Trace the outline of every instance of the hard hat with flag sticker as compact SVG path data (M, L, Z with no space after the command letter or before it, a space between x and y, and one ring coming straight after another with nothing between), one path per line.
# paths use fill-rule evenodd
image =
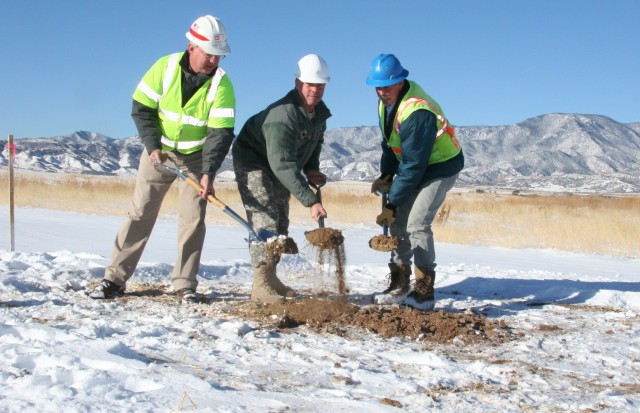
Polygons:
M206 15L195 20L186 34L188 40L202 49L206 53L212 55L218 55L222 56L230 53L230 49L227 42L227 36L225 28L222 22L216 17L210 15Z

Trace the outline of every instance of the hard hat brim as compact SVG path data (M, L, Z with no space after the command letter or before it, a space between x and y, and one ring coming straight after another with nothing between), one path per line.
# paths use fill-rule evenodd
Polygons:
M205 42L199 39L194 36L188 31L185 35L188 40L202 49L205 53L213 55L227 55L231 53L229 46L226 43L225 46L221 48L217 48L213 46L211 42Z
M383 87L390 86L394 84L398 83L404 80L408 77L409 72L405 69L403 69L399 77L388 79L376 79L369 76L366 81L369 86L378 87Z
M315 77L305 76L301 76L296 78L303 83L314 84L325 84L329 83L330 79L330 77Z

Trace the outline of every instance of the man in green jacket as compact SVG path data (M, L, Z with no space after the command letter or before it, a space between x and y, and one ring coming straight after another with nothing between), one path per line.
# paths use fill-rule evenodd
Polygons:
M203 190L196 191L184 181L179 182L179 201L178 254L171 278L171 282L179 301L192 301L196 300L197 274L206 231L205 220L208 194L214 194L213 182L215 175L230 148L234 135L235 113L235 94L231 82L219 63L230 51L224 26L218 18L208 15L196 19L185 35L189 41L186 52L176 53L160 58L145 74L133 94L132 116L145 149L141 157L133 197L132 207L115 240L111 262L105 269L104 279L88 294L94 299L110 298L123 294L127 281L133 274L153 229L165 195L176 178L176 174L155 166L170 159L178 168L198 181Z
M449 190L453 187L464 164L463 153L452 127L438 103L415 82L407 79L409 73L393 54L381 54L373 60L367 84L374 87L379 100L378 105L379 124L383 137L380 167L382 175L372 183L371 191L388 193L388 203L376 220L379 225L388 224L391 234L400 237L401 244L392 251L390 259L390 285L382 294L374 295L374 301L381 304L399 303L423 310L432 310L435 304L434 286L436 265L433 234L431 225ZM410 280L412 257L415 264L415 282L410 292Z
M317 186L326 183L326 176L319 171L319 158L327 119L332 115L322 99L326 85L330 79L327 63L318 55L310 54L301 58L298 64L294 88L283 97L247 120L234 143L232 151L237 184L250 223L255 230L265 229L283 235L288 234L289 220L289 201L292 194L305 206L310 208L311 216L316 221L327 214L315 193L310 189L309 185ZM278 279L276 272L279 255L269 250L264 242L252 242L249 247L253 269L253 284L251 300L274 304L286 297L292 297L296 294Z

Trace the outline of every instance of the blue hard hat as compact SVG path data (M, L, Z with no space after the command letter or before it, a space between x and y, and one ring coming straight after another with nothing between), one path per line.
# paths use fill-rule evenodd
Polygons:
M381 54L373 60L371 67L371 71L366 81L368 85L376 87L383 87L392 85L401 81L407 78L409 71L403 68L399 60L392 54Z

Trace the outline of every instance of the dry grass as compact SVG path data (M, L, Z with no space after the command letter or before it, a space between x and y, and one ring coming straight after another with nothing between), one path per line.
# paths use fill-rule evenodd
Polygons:
M442 242L502 246L510 248L549 248L575 252L599 253L612 256L640 257L640 196L614 197L566 195L541 195L515 196L508 194L451 193L437 217L446 219L438 219L434 229L437 233L437 240Z
M438 214L433 228L437 242L517 248L549 248L575 252L599 253L613 256L640 257L640 196L619 197L552 195L515 196L509 193L478 193L472 190L454 189ZM14 178L15 187L14 194L16 206L71 211L94 214L125 215L129 207L134 184L134 178L102 177L98 176L18 172ZM337 228L372 223L381 207L380 198L369 193L369 185L365 183L331 183L322 189L323 202L329 214L326 225ZM216 185L217 197L243 217L244 211L234 182L221 182ZM296 224L315 226L309 216L309 210L303 207L294 199L291 203L291 221ZM161 214L165 218L174 217L177 209L177 187L175 184L165 200ZM211 206L207 218L209 223L236 224L233 220L216 207ZM3 170L0 174L0 204L8 205L8 173Z

